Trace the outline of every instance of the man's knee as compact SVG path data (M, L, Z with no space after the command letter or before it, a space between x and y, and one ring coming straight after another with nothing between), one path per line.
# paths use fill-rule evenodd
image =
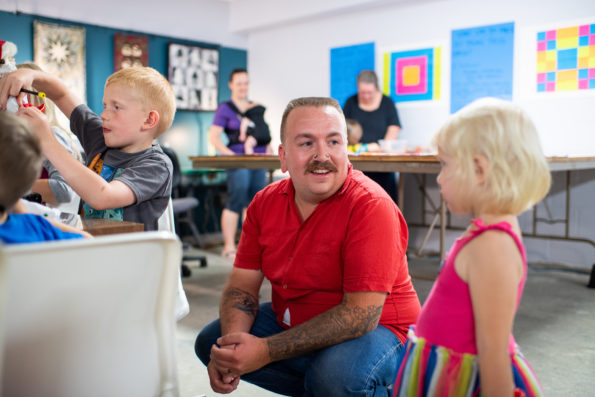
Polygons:
M386 328L382 327L372 333L351 341L345 342L320 351L312 361L306 373L305 382L306 389L314 395L323 395L327 397L348 395L353 396L384 396L389 395L390 386L393 382L397 359L401 345L397 338Z
M308 395L317 396L333 397L348 396L378 396L389 397L392 389L392 379L380 376L378 373L371 373L364 369L358 368L357 362L350 368L345 366L345 362L338 365L327 362L324 366L317 363L316 367L310 367L307 372L305 379L305 386ZM350 361L346 359L342 361Z
M206 365L210 362L210 357L211 347L215 344L217 339L221 334L219 322L218 320L206 326L198 335L195 342L195 352L199 359Z
M315 396L324 396L328 397L349 395L355 390L360 390L365 389L369 374L367 374L357 368L357 363L349 363L349 359L345 357L338 361L333 357L319 357L313 361L307 370L305 378L305 387L308 392Z

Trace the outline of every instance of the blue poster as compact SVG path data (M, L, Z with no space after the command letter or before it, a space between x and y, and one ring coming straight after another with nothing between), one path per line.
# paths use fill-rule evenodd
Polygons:
M513 79L514 22L508 23L456 30L452 30L451 57L451 113L455 112L476 99L488 96L512 101Z
M343 47L332 48L330 51L330 96L338 101L341 106L343 106L347 98L356 93L357 90L356 79L360 71L368 69L375 70L375 47L373 43L368 43Z

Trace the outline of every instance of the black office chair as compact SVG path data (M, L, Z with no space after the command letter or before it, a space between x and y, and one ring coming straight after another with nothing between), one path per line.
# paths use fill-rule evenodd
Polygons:
M193 219L193 209L198 207L199 203L198 199L190 195L182 196L182 191L181 180L182 178L180 165L176 153L170 148L162 146L162 150L170 159L173 165L172 184L172 204L174 216L176 224L176 232L181 238L179 225L186 224L190 229L196 244L199 248L204 248L204 243L196 226ZM183 255L182 262L182 276L186 277L190 276L191 272L188 266L183 263L186 261L200 261L200 267L207 267L207 260L205 256L191 256ZM183 248L187 248L186 243Z

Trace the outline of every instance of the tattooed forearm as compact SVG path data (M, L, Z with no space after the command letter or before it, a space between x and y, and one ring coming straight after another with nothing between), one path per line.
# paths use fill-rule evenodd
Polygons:
M222 298L223 300L223 307L230 306L241 311L255 318L258 311L258 301L256 297L249 293L243 290L236 288L231 288L226 290Z
M356 306L351 307L341 304L323 313L307 322L279 334L269 337L267 341L271 360L275 361L301 355L348 340L354 339L371 331L376 328L382 312L382 305L378 306L372 305L365 307Z

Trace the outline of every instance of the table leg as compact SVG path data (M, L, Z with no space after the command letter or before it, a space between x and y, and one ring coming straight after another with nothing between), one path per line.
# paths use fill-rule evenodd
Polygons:
M439 213L435 213L435 214L430 225L429 226L425 236L418 250L417 255L422 257L422 253L428 240L429 239L434 228L437 222L440 218L440 214Z
M398 184L398 206L402 214L403 212L404 214L404 187L405 183L404 179L404 175L403 173L399 173Z

